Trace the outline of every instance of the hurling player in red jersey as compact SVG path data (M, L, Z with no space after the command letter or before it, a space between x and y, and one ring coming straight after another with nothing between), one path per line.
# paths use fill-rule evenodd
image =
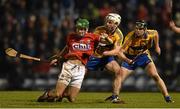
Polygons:
M85 65L87 62L89 58L89 57L93 52L95 43L99 41L100 37L99 36L92 33L88 33L89 24L88 20L84 19L78 19L76 23L76 29L74 33L70 33L67 38L67 43L65 48L64 49L62 54L61 54L65 59L66 61L63 63L61 71L58 78L55 90L45 91L45 93L41 96L38 98L38 102L42 102L49 101L49 102L56 101L61 101L63 97L67 97L70 102L74 102L76 97L78 94L80 90L84 77L86 70ZM57 59L53 59L51 63L53 64L57 62Z

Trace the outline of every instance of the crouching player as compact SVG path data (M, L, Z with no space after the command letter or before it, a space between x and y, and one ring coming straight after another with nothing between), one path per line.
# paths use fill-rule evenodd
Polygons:
M124 53L126 57L133 60L133 63L130 64L124 61L121 66L122 66L122 81L124 81L129 74L138 67L141 67L145 69L149 75L153 78L160 89L163 95L166 102L173 102L167 90L166 86L164 82L159 75L156 68L154 63L153 60L152 60L148 49L151 48L153 43L155 44L155 50L160 56L161 51L159 45L159 39L158 32L155 30L151 30L147 29L147 24L145 21L141 20L142 21L137 21L136 24L135 30L129 33L128 34L125 38L125 40L122 47L121 52L119 52L119 57L121 58L122 53ZM106 55L105 52L104 55Z
M63 97L67 97L70 102L74 102L76 97L80 90L84 77L86 71L85 64L86 64L89 57L92 53L93 52L95 43L99 41L99 36L91 33L88 33L89 24L88 20L84 19L78 19L76 23L76 28L75 33L72 33L68 35L67 40L66 48L65 48L63 57L64 57L66 61L63 64L61 71L58 78L55 90L45 91L45 93L41 96L38 98L38 102L42 102L47 101L51 102L54 101L61 101ZM52 60L52 64L53 63L57 62L57 59Z

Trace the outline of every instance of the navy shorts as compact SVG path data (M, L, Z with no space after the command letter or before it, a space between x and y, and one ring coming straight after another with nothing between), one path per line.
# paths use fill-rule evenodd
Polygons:
M147 64L148 64L153 61L149 58L151 57L148 57L148 54L142 54L138 56L135 60L133 64L128 64L127 62L123 61L121 65L121 66L126 68L130 70L134 70L138 67L140 67L145 68ZM126 54L127 58L132 59L133 59L137 56L127 55Z
M90 56L90 58L87 63L86 66L87 69L93 71L104 68L106 64L116 59L112 56L108 56L100 58L94 57L95 56Z

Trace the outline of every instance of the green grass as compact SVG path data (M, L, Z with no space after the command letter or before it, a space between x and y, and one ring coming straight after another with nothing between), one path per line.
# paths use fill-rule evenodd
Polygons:
M104 100L107 96L111 95L111 93L91 92L82 92L79 94L75 103L70 103L65 99L64 98L63 102L52 102L54 103L46 102L41 102L43 103L36 102L37 97L41 95L43 93L39 91L0 91L0 108L62 108L81 108L79 107L86 108L133 108L131 107L138 108L155 108L153 107L160 108L175 108L180 107L180 93L170 93L173 98L175 101L175 103L166 103L160 93L146 92L138 92L140 93L134 92L122 92L121 94L121 98L127 103L125 104L113 104L109 102L104 102Z

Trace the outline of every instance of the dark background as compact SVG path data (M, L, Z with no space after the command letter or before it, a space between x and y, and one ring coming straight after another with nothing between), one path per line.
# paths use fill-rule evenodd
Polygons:
M16 58L12 58L5 55L4 50L9 47L13 48L22 53L42 58L43 59L47 59L51 56L56 53L58 49L62 49L65 44L66 35L73 30L74 22L78 17L87 18L90 22L90 31L93 31L95 27L103 24L105 16L110 12L115 12L121 15L122 19L120 26L124 36L133 29L134 22L139 19L145 19L148 23L148 28L158 30L160 38L160 45L162 52L161 56L157 56L152 49L152 56L155 63L161 76L167 85L169 90L174 91L179 91L180 89L180 35L170 30L169 25L170 13L172 10L172 17L176 24L180 26L180 0L173 0L173 7L171 11L168 0L0 0L0 50L1 48L0 57L0 90L39 90L54 87L56 82L59 71L58 67L48 65L48 63L40 63ZM85 78L82 89L84 91L111 91L112 75L105 70L103 71L89 72ZM139 67L124 83L123 90L132 91L156 91L157 88L153 80Z

